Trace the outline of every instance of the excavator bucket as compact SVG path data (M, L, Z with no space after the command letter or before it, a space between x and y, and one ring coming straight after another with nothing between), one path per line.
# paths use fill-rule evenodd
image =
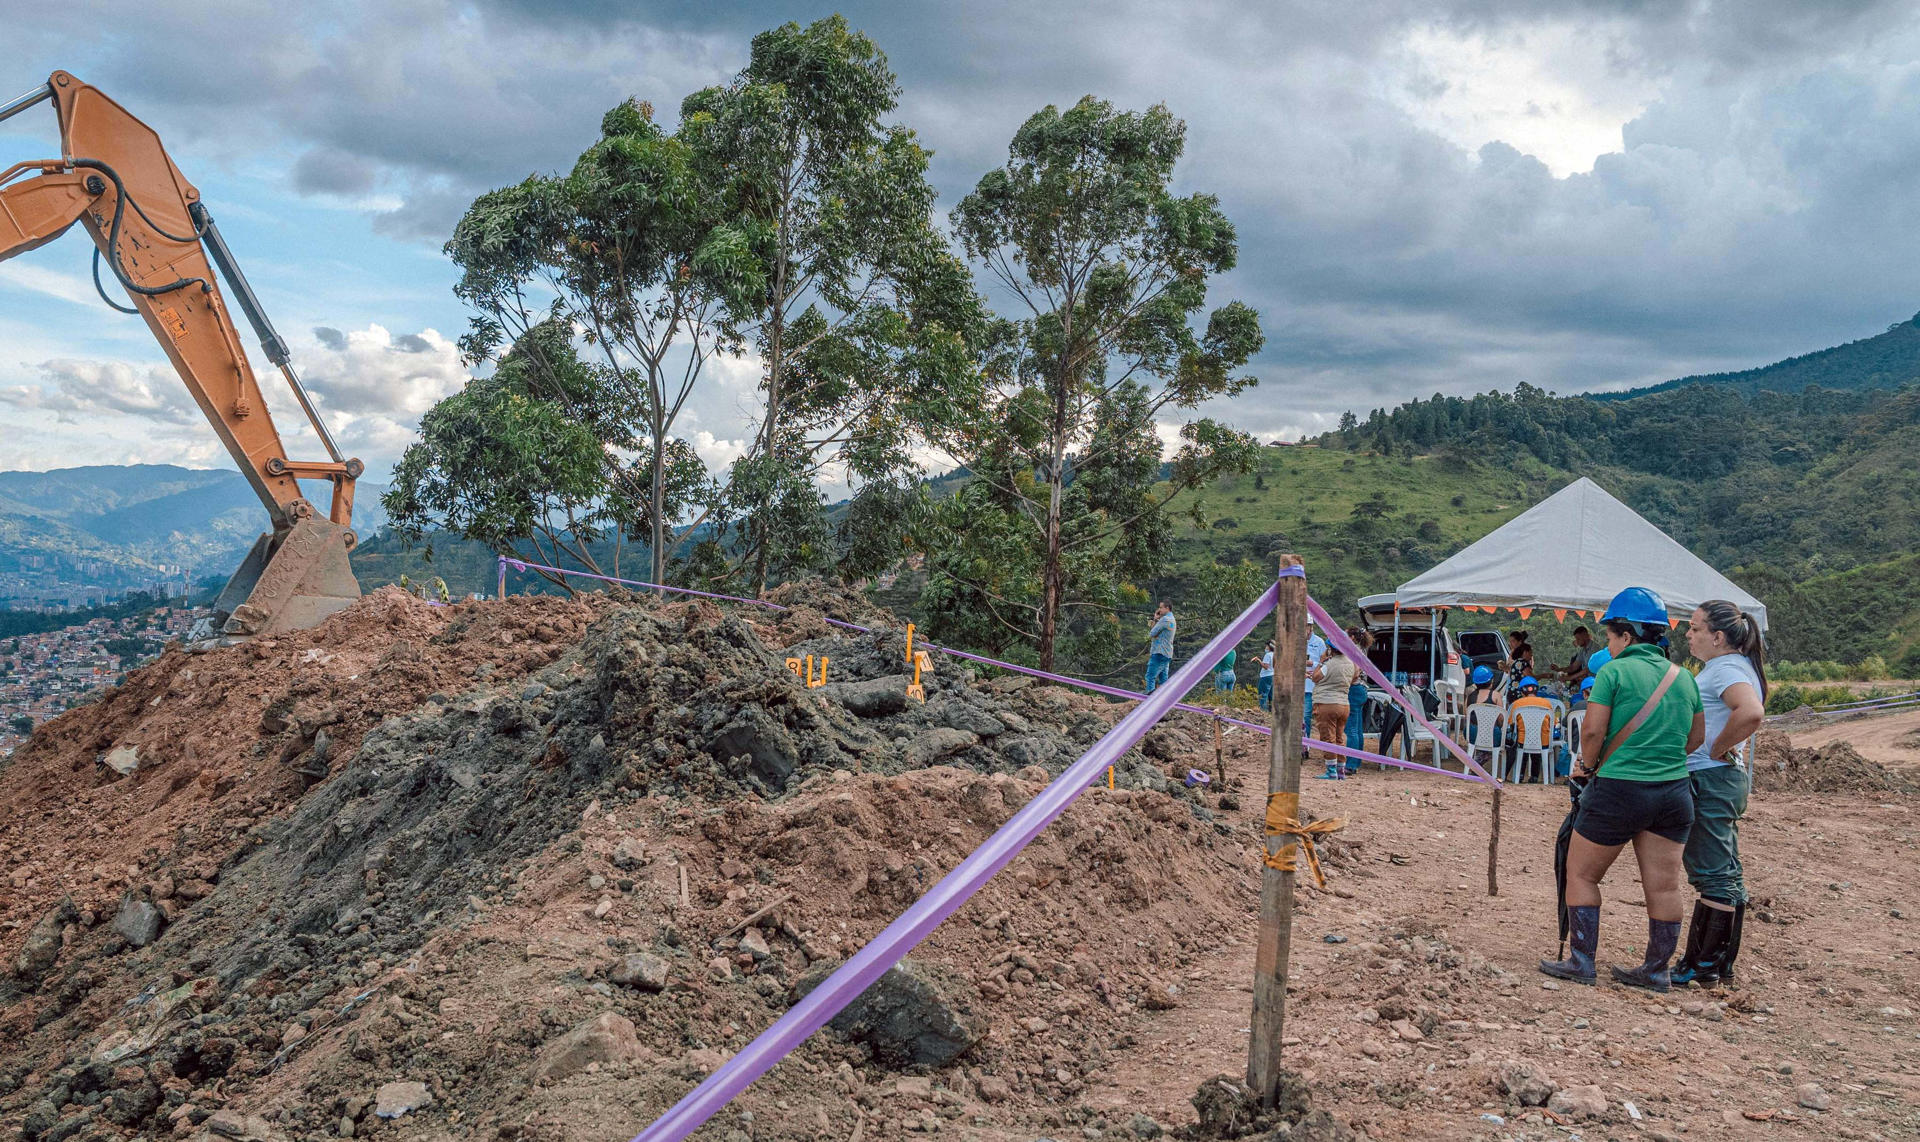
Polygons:
M347 556L356 539L350 528L311 516L297 521L282 535L262 534L215 602L214 633L224 645L262 636L309 628L358 599L361 593Z

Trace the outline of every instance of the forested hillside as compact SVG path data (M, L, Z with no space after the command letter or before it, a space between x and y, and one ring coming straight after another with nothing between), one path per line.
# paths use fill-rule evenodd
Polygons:
M1395 456L1402 466L1385 494L1389 527L1390 543L1373 555L1380 568L1364 576L1364 589L1384 590L1487 530L1470 507L1451 521L1462 535L1448 535L1444 513L1431 521L1451 541L1434 548L1420 537L1425 513L1405 511L1463 483L1470 506L1473 485L1525 490L1530 503L1576 476L1589 475L1696 553L1765 599L1774 617L1775 653L1783 658L1856 661L1877 654L1896 666L1913 657L1920 642L1920 566L1909 554L1920 547L1920 478L1912 459L1920 453L1920 384L1898 389L1745 394L1727 385L1692 385L1623 401L1556 398L1537 390L1410 402L1323 438L1320 452L1349 452L1361 474ZM1349 549L1368 526L1359 519L1324 518L1314 532L1336 537L1335 550Z
M1809 386L1849 390L1895 388L1920 379L1920 316L1894 324L1881 334L1749 370L1682 378L1627 392L1589 394L1600 400L1628 399L1702 383L1728 386L1750 397L1761 392L1799 393Z

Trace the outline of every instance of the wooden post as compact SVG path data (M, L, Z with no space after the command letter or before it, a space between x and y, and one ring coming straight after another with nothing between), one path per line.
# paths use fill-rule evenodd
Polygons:
M1279 1092L1295 875L1290 867L1298 849L1293 839L1268 836L1266 850L1289 864L1286 870L1263 867L1247 1083L1265 1106L1274 1106ZM1307 629L1306 584L1303 577L1281 576L1275 612L1275 656L1271 705L1272 721L1268 808L1298 820ZM1279 568L1299 567L1302 562L1296 555L1281 555Z
M1500 837L1501 787L1495 786L1492 793L1491 826L1488 853L1487 882L1489 896L1498 896L1497 870L1498 848Z
M1222 723L1217 713L1213 720L1213 731L1215 762L1215 772L1220 781L1220 789L1223 794L1229 790L1230 786L1224 766Z

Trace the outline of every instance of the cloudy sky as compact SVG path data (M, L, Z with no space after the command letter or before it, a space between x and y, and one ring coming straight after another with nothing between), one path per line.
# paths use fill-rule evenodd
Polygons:
M1328 428L1341 411L1530 382L1560 392L1629 387L1696 372L1745 367L1876 333L1920 310L1920 16L1911 3L1668 0L1382 3L979 0L941 5L895 2L837 6L886 50L904 88L899 117L933 147L944 212L993 164L1028 113L1092 93L1136 109L1162 100L1189 125L1181 189L1217 192L1242 235L1241 266L1216 292L1255 305L1270 335L1256 389L1215 412L1267 438ZM132 5L0 1L9 36L1 98L62 67L99 86L156 127L214 212L344 443L382 480L422 412L465 377L451 343L466 324L439 247L477 192L572 162L612 103L636 95L664 109L740 67L754 31L837 10L810 4L388 0L309 6L230 0ZM88 283L90 246L79 233L0 266L0 469L146 460L222 466L226 459L138 321L106 310ZM723 464L752 404L753 362L734 362L691 407L685 430ZM45 106L0 125L0 165L55 152Z

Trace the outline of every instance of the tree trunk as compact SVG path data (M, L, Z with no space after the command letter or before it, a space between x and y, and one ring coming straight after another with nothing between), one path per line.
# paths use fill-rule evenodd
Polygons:
M667 553L665 537L666 525L664 510L665 426L656 418L652 427L653 453L651 460L650 516L651 530L651 583L664 584Z
M774 449L782 407L784 371L784 303L786 299L787 271L790 262L789 225L792 173L790 168L787 177L787 192L782 198L777 227L777 254L769 303L768 326L767 404L761 435L761 452L771 463L774 459ZM761 503L756 508L757 523L754 529L757 547L752 578L752 596L756 598L764 595L769 566L768 539L770 525L771 503Z
M1043 576L1043 602L1039 648L1040 669L1050 671L1054 669L1055 646L1058 630L1058 618L1064 592L1064 575L1061 540L1064 486L1064 466L1068 435L1066 417L1071 378L1063 378L1056 389L1053 421L1051 466L1048 474L1049 496L1045 527L1046 549Z

